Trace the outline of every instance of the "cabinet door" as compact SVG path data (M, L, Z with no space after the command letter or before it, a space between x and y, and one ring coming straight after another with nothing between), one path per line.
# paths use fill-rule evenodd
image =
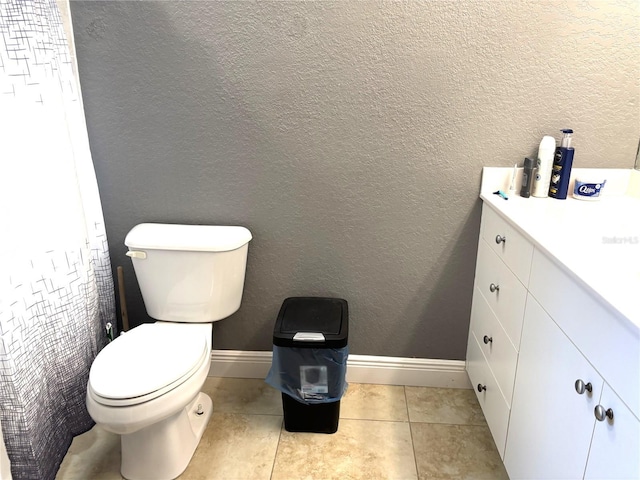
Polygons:
M512 407L505 452L505 465L511 480L531 479L538 480L582 479L584 473L595 420L593 413L601 394L603 382L597 373L532 296L528 294ZM591 392L577 393L574 384L578 379L591 384Z
M585 475L585 480L619 480L640 479L640 422L607 384L605 384L600 403L605 410L611 409L614 418L606 418L602 421L596 421L594 433Z

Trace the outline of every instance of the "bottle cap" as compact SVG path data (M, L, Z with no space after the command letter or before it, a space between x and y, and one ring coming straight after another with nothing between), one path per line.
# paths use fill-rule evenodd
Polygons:
M562 129L561 132L563 133L563 137L561 141L561 147L565 148L569 148L571 147L573 130L571 129Z
M544 154L549 154L549 152L552 156L555 151L556 147L556 141L554 137L550 136L544 136L541 141L539 146L539 150L538 157L540 157L542 152Z

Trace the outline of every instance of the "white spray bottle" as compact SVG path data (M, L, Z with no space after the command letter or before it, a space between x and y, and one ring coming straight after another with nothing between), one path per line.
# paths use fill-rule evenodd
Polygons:
M540 143L536 165L536 173L533 181L532 192L532 196L541 198L548 197L550 181L553 167L553 163L556 146L556 141L554 137L550 136L544 136Z

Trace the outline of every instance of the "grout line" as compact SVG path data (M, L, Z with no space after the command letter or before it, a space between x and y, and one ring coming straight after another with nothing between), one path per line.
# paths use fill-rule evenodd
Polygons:
M409 404L406 390L406 386L403 386L403 391L405 399L405 404L407 416L407 420L410 424L411 421L409 409Z
M214 413L222 414L226 414L247 415L251 415L270 416L278 416L282 417L284 413L260 413L250 412L230 411L218 411Z
M352 418L342 417L341 416L340 421L344 420L349 421L356 421L375 422L396 423L409 423L408 421L404 420L395 420L381 419L359 418Z
M416 421L412 422L408 422L414 424L433 425L456 426L482 427L487 427L488 429L488 425L484 424L459 423L434 422L419 421Z
M413 431L412 422L410 421L408 405L408 400L406 390L406 386L403 386L403 389L407 411L407 416L409 425L412 448L414 455L414 463L416 474L416 478L419 478L419 473L417 459L417 454L415 446Z
M272 480L273 478L273 473L275 468L275 464L279 449L282 436L282 432L284 428L284 415L282 418L281 426L278 439L277 445L273 460L272 468L269 479Z
M435 422L410 422L408 423L419 425L443 425L449 427L489 427L486 425L478 425L474 423L455 423Z

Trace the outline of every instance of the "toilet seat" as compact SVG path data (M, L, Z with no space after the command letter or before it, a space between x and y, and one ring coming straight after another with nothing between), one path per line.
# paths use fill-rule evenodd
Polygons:
M98 403L110 406L126 406L139 404L156 398L173 389L191 377L209 357L209 350L207 340L202 334L202 330L196 325L157 322L152 324L142 324L116 339L104 348L95 359L90 370L88 392Z

